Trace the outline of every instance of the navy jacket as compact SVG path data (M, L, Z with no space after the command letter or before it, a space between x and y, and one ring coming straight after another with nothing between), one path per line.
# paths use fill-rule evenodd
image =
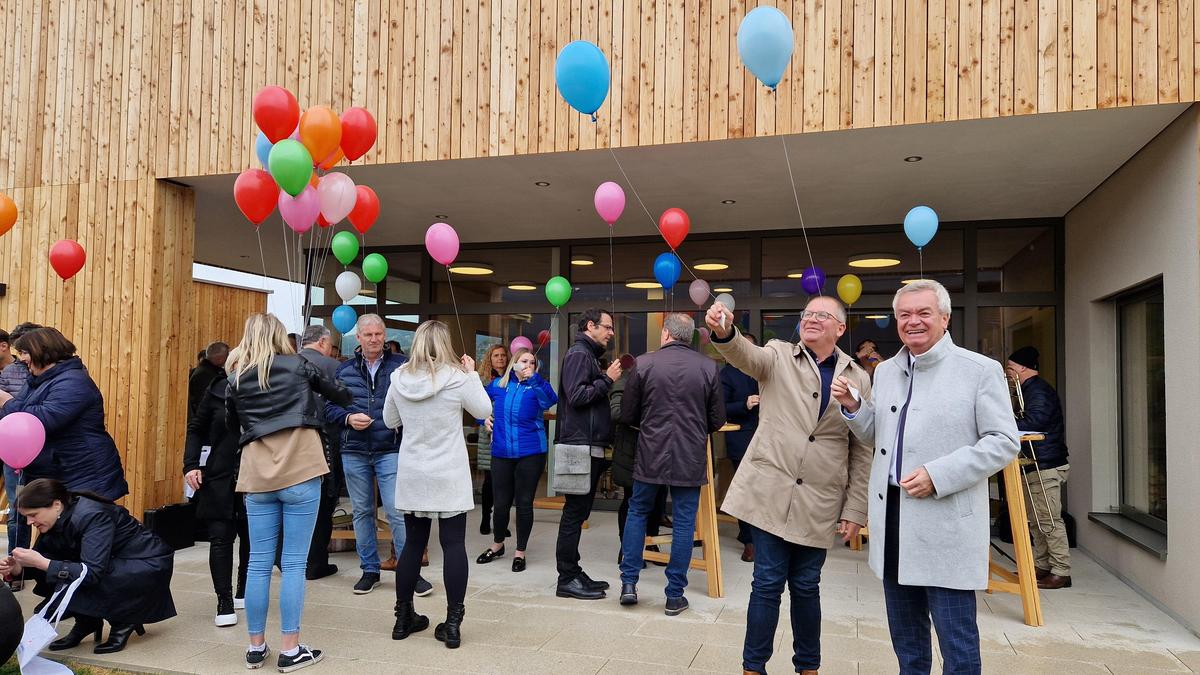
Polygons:
M26 387L0 409L0 417L17 412L27 412L38 418L46 429L46 440L41 454L24 470L23 483L37 478L52 478L62 481L72 491L89 491L108 499L117 500L128 493L128 487L115 443L105 428L103 399L100 391L88 374L80 358L75 356L55 364L40 375L29 377Z
M327 401L325 405L325 415L330 425L340 429L340 453L398 452L402 436L400 429L392 430L385 425L383 419L383 409L392 373L408 360L406 356L385 351L374 378L371 377L364 358L361 353L341 364L337 371L337 378L351 393L353 400L349 405L343 406ZM347 416L354 413L365 413L373 419L371 426L361 432L347 425Z
M745 403L749 396L760 394L757 381L732 365L726 365L721 371L720 376L727 420L730 423L740 425L741 430L725 433L727 455L734 461L740 461L747 449L757 428L759 420L759 406L748 410Z
M511 375L507 388L500 388L501 377L496 379L486 388L492 401L494 418L491 451L493 458L514 459L547 452L547 435L545 429L543 412L556 404L558 399L550 384L537 373L521 383L515 375Z
M1068 451L1065 442L1063 412L1058 394L1048 382L1039 376L1033 376L1021 384L1025 408L1025 416L1017 421L1017 428L1022 431L1037 431L1045 433L1045 440L1034 443L1038 469L1043 470L1060 467L1068 463Z

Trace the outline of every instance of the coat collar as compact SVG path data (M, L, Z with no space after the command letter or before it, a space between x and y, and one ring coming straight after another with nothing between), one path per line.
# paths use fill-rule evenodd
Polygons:
M577 336L575 342L582 345L586 348L597 358L603 355L607 350L607 348L601 345L585 333L581 332Z
M85 369L79 356L73 356L55 364L41 374L35 376L31 375L28 382L31 389L41 385L68 371Z
M948 355L956 347L948 329L941 339L933 347L923 354L914 357L906 346L901 348L897 355L899 365L906 374L910 372L909 365L911 359L915 357L915 368L923 370L930 368Z

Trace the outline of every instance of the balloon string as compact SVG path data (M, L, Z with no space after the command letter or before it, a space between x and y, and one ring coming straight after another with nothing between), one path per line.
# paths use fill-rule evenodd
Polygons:
M811 267L815 274L816 266L813 257L801 209L799 199L786 141L786 136L781 134L780 138L782 143L785 160L790 181L803 238ZM823 286L819 290L818 295L823 295Z
M292 255L287 237L287 233L290 229L285 225L281 230L288 285L285 297L285 302L289 305L294 302L293 283L294 283L291 265L291 259ZM289 313L288 318L290 321L291 308L289 307Z
M467 346L464 339L458 310L455 298L449 265L446 265L446 271L448 283L454 309L460 340L464 350L464 355L466 352ZM474 352L474 348L470 351Z
M615 289L614 266L613 231L612 225L610 226L609 237L609 250L610 292L610 303L612 312L612 316L616 316L615 307Z
M923 247L918 247L919 259L919 267L920 277L923 281L924 277L923 268Z
M260 255L260 261L262 265L263 286L263 290L267 292L267 275L261 235L259 226L255 226L256 237L258 242L258 248Z

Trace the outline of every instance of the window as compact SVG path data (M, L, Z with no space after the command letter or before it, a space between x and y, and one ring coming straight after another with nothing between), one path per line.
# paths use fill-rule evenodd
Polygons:
M1164 302L1162 281L1158 280L1151 285L1117 298L1120 413L1120 512L1143 524L1166 533L1167 501L1165 401Z

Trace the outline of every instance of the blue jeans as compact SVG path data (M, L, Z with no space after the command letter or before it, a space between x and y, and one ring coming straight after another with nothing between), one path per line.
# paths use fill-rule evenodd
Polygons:
M791 625L793 636L793 662L796 672L820 669L821 607L819 593L820 574L827 555L827 550L792 543L751 525L755 553L752 588L747 611L747 622L743 653L743 668L747 671L766 673L766 664L772 656L774 639L785 581L791 593Z
M321 477L276 491L246 494L245 501L251 545L251 552L246 586L245 605L248 628L251 636L261 635L265 632L272 569L275 559L277 542L282 528L283 538L281 561L280 608L282 634L299 633L305 593L305 568L321 495Z
M665 593L668 598L681 597L687 584L687 573L691 562L700 487L669 486L672 504L672 538L670 556L666 571L667 584ZM637 584L642 567L648 514L654 509L656 497L661 486L635 480L622 542L622 562L620 566L622 584Z
M369 453L342 453L343 472L353 511L353 525L361 569L366 573L379 573L381 568L377 539L375 486L377 482L391 532L397 556L403 550L406 537L404 519L395 506L396 475L398 454L394 452L386 453L373 452Z
M18 476L15 470L4 463L3 468L5 491L8 502L9 508L5 515L8 541L6 551L10 552L16 547L17 529L16 494L16 490L18 483Z

